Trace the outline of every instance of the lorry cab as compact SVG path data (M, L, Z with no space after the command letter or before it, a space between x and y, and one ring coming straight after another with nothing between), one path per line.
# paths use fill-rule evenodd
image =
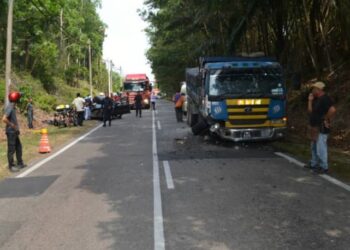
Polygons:
M151 108L150 107L150 95L152 88L149 79L146 74L127 74L123 83L123 96L126 96L128 100L130 107L130 108L134 108L134 99L138 92L140 92L142 96L142 108L147 109Z
M285 132L287 123L286 110L286 89L283 75L282 68L276 60L265 57L252 58L248 57L236 57L232 58L220 57L214 58L202 58L200 64L199 68L188 69L186 75L190 120L195 122L191 124L195 134L197 129L209 128L212 133L218 134L222 138L235 141L256 140L271 139L283 137Z

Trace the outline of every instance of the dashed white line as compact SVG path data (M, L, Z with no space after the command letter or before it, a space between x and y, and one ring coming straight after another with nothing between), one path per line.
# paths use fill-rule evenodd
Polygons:
M158 130L161 130L161 125L159 120L158 119L157 124Z
M101 127L103 125L100 125L95 128L91 130L87 133L77 139L61 149L52 155L43 160L39 162L22 173L16 176L16 178L21 178L25 177L34 171L39 168L46 163L50 161L68 149L74 145L78 142L82 140L95 131Z
M164 170L166 179L166 181L168 189L174 189L174 185L172 176L169 163L168 161L163 161Z
M350 186L328 175L320 175L320 177L342 188L350 192ZM301 167L305 166L305 164L283 153L279 152L275 152L275 154L279 156L288 160L288 161L293 163Z
M152 135L153 144L152 142L153 150L153 182L154 204L154 250L165 250L164 230L163 225L162 204L160 187L159 166L157 150L156 132L155 121L155 112L152 112Z

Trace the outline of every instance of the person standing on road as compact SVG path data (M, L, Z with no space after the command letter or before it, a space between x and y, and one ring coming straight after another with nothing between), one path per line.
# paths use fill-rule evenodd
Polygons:
M8 167L11 172L18 172L22 168L27 166L23 163L22 154L22 145L19 137L20 133L19 126L17 121L16 112L16 103L20 100L21 96L19 92L12 92L8 95L9 103L7 107L6 107L4 116L3 116L2 120L6 125L6 133L8 145L7 155L8 161ZM14 160L14 155L16 152L17 166L15 165Z
M182 109L184 101L185 101L185 94L183 93L176 93L173 98L173 100L175 104L175 110L177 122L182 122L183 120L183 109Z
M158 98L158 97L153 90L151 94L151 99L152 109L155 110L156 108L156 102Z
M102 102L103 108L103 127L106 127L106 121L110 122L109 123L109 126L111 126L112 117L111 119L113 108L113 100L108 96L108 92L107 94L106 92L105 97Z
M137 116L142 117L142 96L140 91L138 91L136 96L135 97L134 102L135 100L135 104L136 116L137 118Z
M331 122L334 118L336 110L330 97L324 92L325 84L322 82L317 82L312 85L312 91L309 95L308 100L308 110L310 117L310 129L311 149L311 153L312 157L309 165L307 166L316 172L323 173L328 173L328 155L327 142L328 136L330 132L330 126Z
M91 118L91 108L92 104L91 97L86 97L88 98L85 98L84 114L84 120L90 120Z
M77 93L76 97L73 101L72 103L75 107L75 109L77 113L78 120L78 124L79 126L83 126L84 112L84 107L85 101L80 95L80 93Z
M29 98L28 101L27 108L26 106L27 115L28 127L29 129L33 129L33 109L32 98Z

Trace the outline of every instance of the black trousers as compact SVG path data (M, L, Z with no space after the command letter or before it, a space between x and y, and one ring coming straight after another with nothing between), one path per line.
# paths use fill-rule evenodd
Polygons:
M183 120L183 114L182 107L178 108L175 108L175 110L177 122L182 122Z
M155 106L156 103L154 102L150 102L152 103L152 107L154 111L156 109Z
M7 137L8 146L8 150L7 154L9 167L15 166L14 159L14 154L16 153L17 164L19 165L23 165L22 152L22 145L19 137L19 133L6 133Z
M141 106L137 105L135 106L136 112L136 116L137 116L141 117L142 115L142 106L140 105Z
M79 126L83 126L84 115L84 111L79 111L78 113L77 111L78 124Z
M106 125L106 121L109 121L109 126L111 126L111 119L112 121L111 116L111 110L107 109L103 111L103 120L104 126Z
M28 128L32 129L33 127L33 114L32 113L28 113L27 119L28 121Z

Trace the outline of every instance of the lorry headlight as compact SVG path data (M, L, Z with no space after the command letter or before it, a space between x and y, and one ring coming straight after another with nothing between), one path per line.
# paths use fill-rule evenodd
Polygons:
M220 124L218 123L216 123L210 127L210 131L214 133L215 132L217 132L220 128Z
M144 99L144 103L147 104L149 103L149 100L148 99Z

